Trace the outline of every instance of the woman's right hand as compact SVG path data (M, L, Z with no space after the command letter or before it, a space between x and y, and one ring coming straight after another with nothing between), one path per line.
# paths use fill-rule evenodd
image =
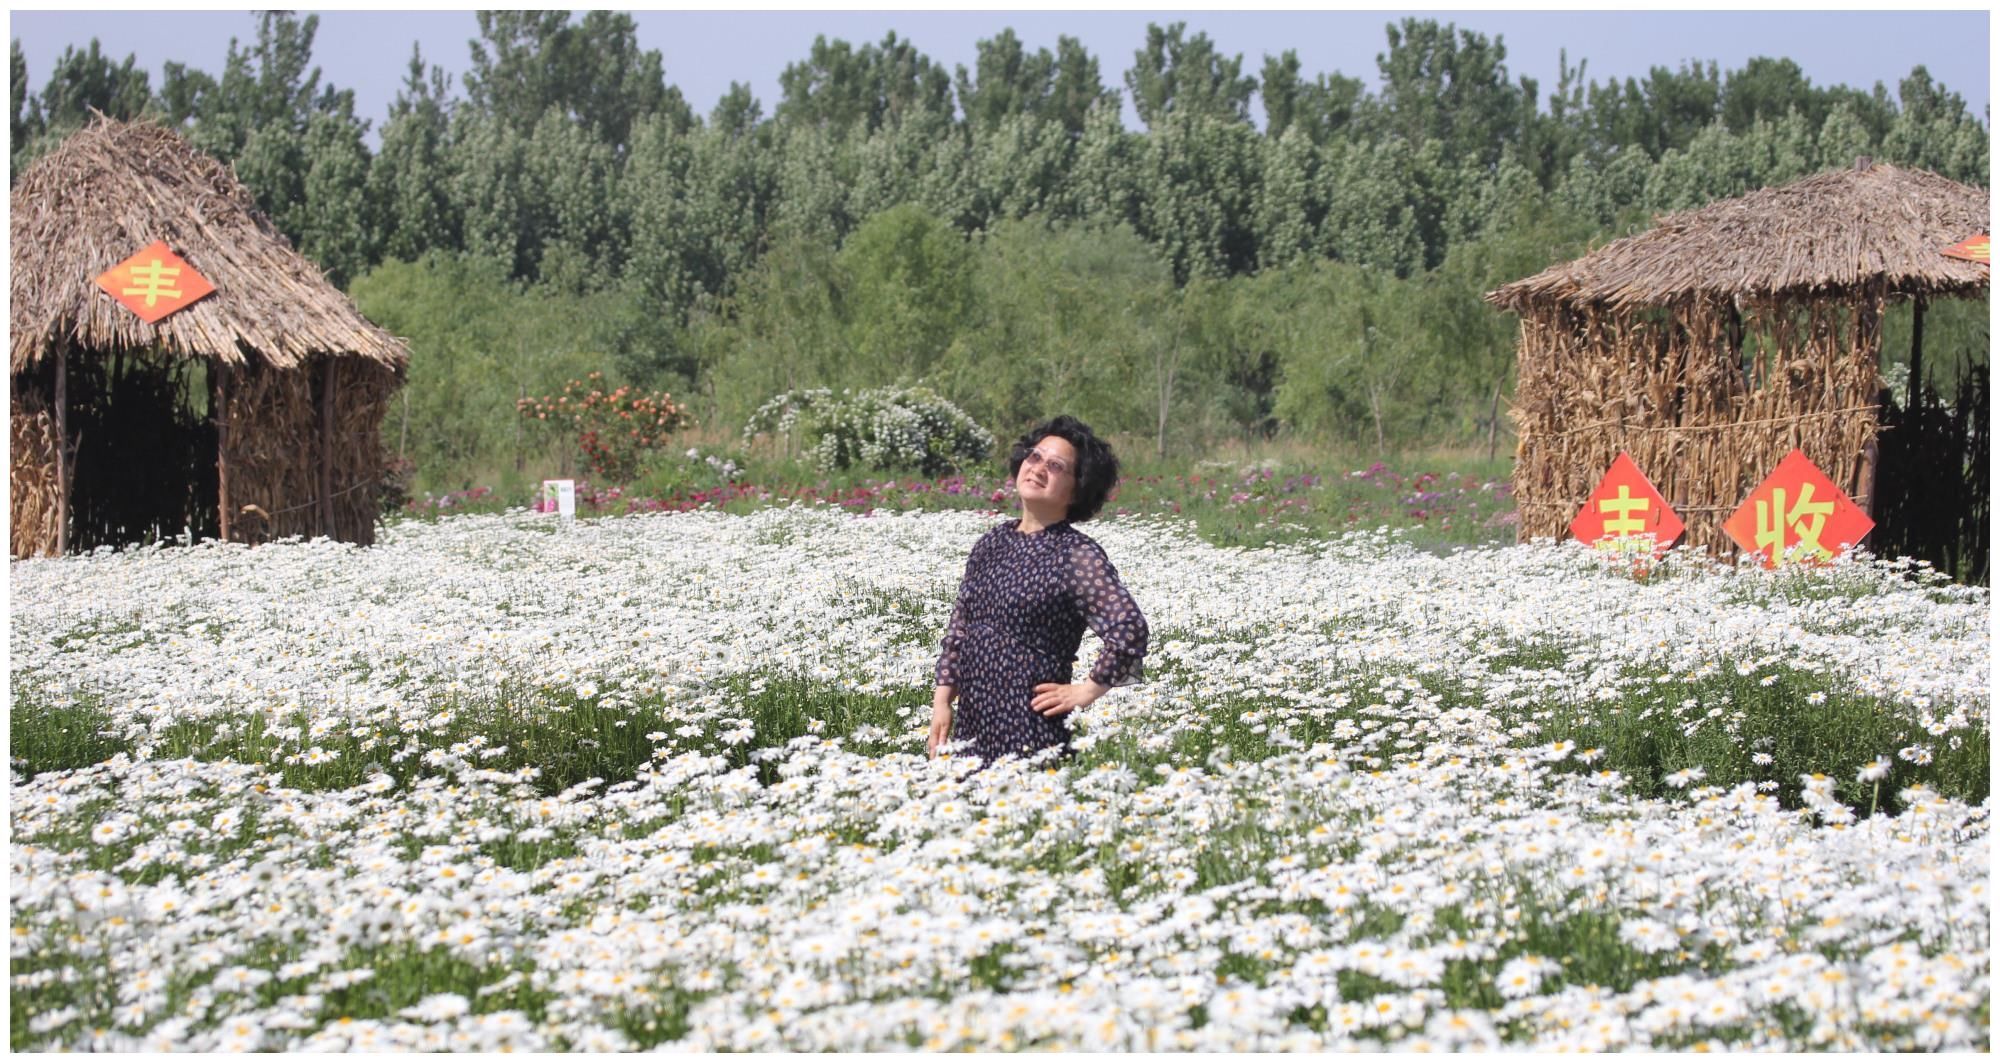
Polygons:
M935 757L939 747L948 741L952 722L952 711L949 695L941 695L933 703L933 714L926 747L928 757Z

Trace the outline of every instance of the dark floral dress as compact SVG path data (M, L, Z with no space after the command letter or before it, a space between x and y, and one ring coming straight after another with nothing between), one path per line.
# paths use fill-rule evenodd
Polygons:
M970 741L969 753L987 762L1006 753L1026 754L1056 745L1068 752L1071 734L1067 716L1047 718L1032 708L1033 688L1041 683L1070 683L1085 626L1099 635L1104 647L1088 675L1107 687L1139 682L1149 637L1147 622L1099 544L1064 521L1032 534L1021 533L1016 519L990 530L972 548L936 669L936 684L957 689L951 741Z

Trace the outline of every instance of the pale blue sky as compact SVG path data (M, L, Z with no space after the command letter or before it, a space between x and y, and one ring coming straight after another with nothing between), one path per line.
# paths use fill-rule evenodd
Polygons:
M891 28L948 69L973 64L976 42L1011 26L1029 49L1054 48L1058 35L1076 36L1097 57L1107 86L1119 88L1150 22L1184 21L1210 37L1225 55L1242 54L1244 73L1255 76L1265 56L1296 48L1306 75L1336 71L1377 86L1375 56L1386 49L1385 25L1408 15L1432 18L1504 40L1510 75L1536 78L1544 102L1557 81L1560 49L1588 61L1587 79L1642 77L1655 65L1676 68L1688 59L1714 60L1725 73L1757 55L1792 58L1814 85L1895 86L1919 63L1985 120L1990 94L1990 17L1987 11L1795 11L1749 12L1433 11L1223 12L1138 10L1099 12L1009 11L644 11L635 13L641 47L661 50L667 77L704 116L735 80L748 81L769 116L778 100L778 76L787 64L805 58L817 33L859 44L879 41ZM33 90L39 92L61 50L97 39L114 61L133 53L159 86L162 63L172 59L219 74L229 38L254 38L253 16L245 11L12 11L8 33L21 41ZM453 74L455 93L477 28L472 12L384 12L322 11L313 54L326 82L355 90L358 114L379 128L403 75L413 42L421 44L426 59ZM1140 128L1127 102L1126 125ZM1262 105L1253 102L1253 116L1262 124Z

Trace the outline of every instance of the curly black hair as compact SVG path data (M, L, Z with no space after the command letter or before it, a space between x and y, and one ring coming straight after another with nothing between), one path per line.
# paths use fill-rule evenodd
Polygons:
M1008 464L1010 476L1018 478L1020 468L1027 455L1038 442L1053 435L1071 443L1077 454L1077 467L1074 471L1074 491L1066 512L1066 520L1072 523L1087 521L1098 515L1107 497L1119 479L1119 463L1109 444L1095 435L1088 425L1068 415L1060 415L1032 427L1015 442L1010 454Z

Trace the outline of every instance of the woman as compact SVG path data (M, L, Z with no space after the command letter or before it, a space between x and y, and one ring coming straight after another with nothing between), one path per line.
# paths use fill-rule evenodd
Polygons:
M1139 681L1149 636L1146 621L1098 543L1072 526L1096 516L1118 476L1118 463L1109 446L1073 417L1059 416L1028 431L1015 445L1008 460L1023 514L990 530L972 548L938 663L928 751L932 757L948 739L968 741L968 752L984 763L1009 753L1025 755L1054 746L1070 753L1068 714L1095 701L1111 688ZM1071 683L1072 670L1086 625L1103 640L1103 650L1084 681Z

